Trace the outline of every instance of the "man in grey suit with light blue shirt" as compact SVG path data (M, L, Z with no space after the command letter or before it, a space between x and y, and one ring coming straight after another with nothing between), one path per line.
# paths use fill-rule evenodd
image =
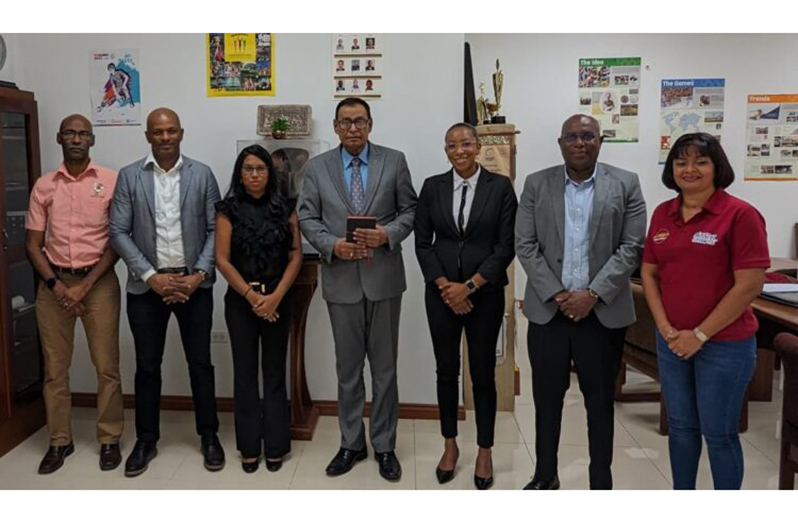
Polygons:
M370 425L370 438L382 477L395 482L401 478L401 466L395 454L398 401L396 370L398 350L398 331L402 294L406 289L401 243L412 231L417 199L404 153L368 142L368 137L373 125L369 105L359 98L347 98L338 103L333 124L342 146L311 159L307 164L298 215L303 234L322 255L322 290L331 320L335 349L338 380L338 402L341 448L326 469L327 475L336 476L349 472L355 463L367 457L365 430L362 418L365 401L364 361L368 357L372 379L372 399ZM351 216L368 216L376 218L376 229L356 229L354 236L355 242L347 242L347 219Z
M177 319L189 371L198 434L206 470L217 471L224 467L224 453L217 435L219 425L216 406L214 369L210 355L210 337L213 307L215 204L220 198L217 182L210 167L180 154L180 144L184 134L178 115L169 109L161 108L149 113L145 135L153 150L149 156L122 169L119 173L110 213L110 237L113 248L128 266L127 313L134 340L136 353L135 389L137 442L125 465L125 476L132 477L143 473L157 453L161 383L161 368L169 319L173 313Z
M629 277L639 264L646 230L646 209L637 174L597 162L603 139L598 122L590 116L574 115L565 121L558 141L565 163L534 173L526 178L516 217L516 254L527 276L523 313L529 319L528 348L532 371L536 429L536 468L534 478L524 489L543 490L559 488L557 461L564 395L569 387L571 363L575 366L587 413L590 462L589 472L591 489L612 489L611 471L614 423L614 384L620 365L626 328L635 321Z

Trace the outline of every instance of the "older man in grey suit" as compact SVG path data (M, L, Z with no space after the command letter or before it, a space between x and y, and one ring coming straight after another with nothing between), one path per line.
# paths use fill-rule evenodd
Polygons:
M539 171L526 178L516 218L516 253L528 278L525 292L524 313L529 320L528 347L532 371L536 429L536 472L526 490L558 489L557 458L564 394L569 389L571 361L575 366L587 413L590 462L589 473L591 489L612 489L611 471L614 421L613 395L615 379L619 369L626 327L635 321L629 277L639 264L646 227L646 212L637 174L597 162L602 140L598 122L590 116L576 115L566 120L558 140L565 164Z
M401 479L401 466L394 452L398 411L396 367L398 348L398 330L402 294L406 288L401 242L412 232L417 197L403 153L368 142L373 123L368 104L359 98L347 98L338 103L334 126L342 146L309 160L307 165L299 212L300 226L306 238L322 254L322 296L327 302L334 338L338 379L339 422L341 431L341 448L326 469L327 475L336 476L349 472L356 461L367 458L365 431L362 418L365 399L363 372L365 358L368 357L372 378L372 405L370 423L370 437L383 478L394 481ZM376 229L356 229L353 242L346 242L347 220L351 215L376 217Z
M196 430L200 437L205 469L216 471L224 467L224 453L217 436L218 422L215 396L214 370L210 355L210 337L213 307L215 204L220 198L217 182L210 167L180 154L180 144L184 134L178 115L169 109L161 108L153 111L147 119L146 137L153 150L149 156L122 169L119 174L110 213L110 235L112 246L128 266L127 312L136 350L135 393L137 442L125 465L125 475L131 477L143 473L157 452L161 387L161 367L168 323L172 314L176 315L188 365L196 419Z

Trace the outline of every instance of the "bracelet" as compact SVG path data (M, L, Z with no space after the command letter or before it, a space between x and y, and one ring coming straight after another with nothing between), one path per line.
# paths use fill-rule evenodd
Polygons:
M243 298L247 298L246 297L251 290L252 292L252 287L248 287L247 291L242 295Z
M703 343L707 343L705 342L709 341L709 337L705 334L697 327L693 329L693 332L697 339L698 339Z

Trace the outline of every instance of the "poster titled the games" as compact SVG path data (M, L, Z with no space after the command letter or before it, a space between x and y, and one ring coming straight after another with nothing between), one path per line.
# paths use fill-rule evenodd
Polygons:
M237 96L275 96L274 59L274 33L209 33L206 37L207 93L208 97Z

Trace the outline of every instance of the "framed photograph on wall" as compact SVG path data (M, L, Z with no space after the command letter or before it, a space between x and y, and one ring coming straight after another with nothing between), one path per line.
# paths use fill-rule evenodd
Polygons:
M208 97L243 96L275 96L274 53L274 33L207 33L206 38L206 88Z
M351 96L373 99L381 99L383 94L383 65L382 36L377 34L366 33L362 34L332 34L332 82L333 98L337 100Z

